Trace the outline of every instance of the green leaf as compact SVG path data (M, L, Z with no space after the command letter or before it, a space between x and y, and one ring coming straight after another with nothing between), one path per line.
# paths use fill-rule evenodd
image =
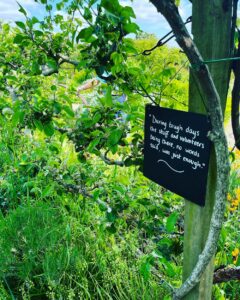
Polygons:
M12 118L12 126L15 127L16 127L18 123L22 123L24 118L25 113L23 111L17 110L14 114Z
M37 37L43 36L43 32L39 30L34 30L33 32L36 38Z
M102 117L100 113L96 113L93 118L93 124L99 123L98 122L101 120L101 116Z
M134 23L130 23L128 24L124 24L123 28L126 33L137 33L139 30L140 29L138 25Z
M56 85L52 85L51 87L51 91L55 91L53 92L57 91L57 89Z
M42 131L43 130L43 126L42 122L36 119L33 121L35 127L39 130Z
M118 2L117 0L110 0L112 1L106 0L102 0L101 3L101 7L105 8L108 11L114 14L118 13L121 7Z
M33 17L32 17L31 21L32 25L39 23L39 21L35 16Z
M122 136L123 132L121 129L116 129L114 130L110 133L110 134L108 138L108 141L107 142L110 147L113 146L114 146L118 143Z
M54 102L53 106L54 108L54 113L59 114L60 113L62 109L62 105L59 103L58 102Z
M88 147L88 151L91 152L92 152L97 145L98 145L101 140L101 138L97 138L92 141L91 142Z
M93 28L91 27L87 27L89 28L85 28L80 31L76 39L76 40L78 43L80 39L83 39L87 41L92 35L93 33Z
M98 0L89 0L89 5L88 3L89 7L90 7L95 4Z
M74 112L70 106L65 105L63 106L62 107L62 108L70 117L74 117L75 116Z
M163 257L162 257L158 259L160 260L159 261L163 264L165 268L165 272L166 272L168 276L173 277L175 274L176 276L176 273L172 264L169 262Z
M85 7L84 10L84 15L83 15L86 21L87 20L92 21L92 14L89 8L87 7Z
M46 10L50 12L51 10L52 12L53 6L49 4L50 5L46 5Z
M33 61L31 70L34 75L38 75L41 74L41 69L38 63L39 62Z
M52 122L49 122L43 125L43 127L44 133L48 136L52 136L54 133L54 127Z
M57 69L58 67L58 65L56 61L52 59L49 59L47 62L48 67L53 69Z
M24 23L19 21L17 21L15 22L18 27L24 30L26 30L26 27Z
M169 77L170 76L176 71L175 68L169 67L170 68L166 68L161 72L161 76L162 75L166 77Z
M165 295L163 299L164 300L171 300L172 299L171 295Z
M10 29L10 25L8 24L1 24L2 28L4 33L9 33Z
M5 77L8 81L9 80L17 81L17 77L15 76L10 75L6 75Z
M59 152L60 152L57 144L50 144L49 148L51 152L53 152L57 154L59 154Z
M25 9L21 6L19 2L17 2L18 6L20 7L19 12L20 12L26 16L27 16L27 13Z
M172 213L167 219L166 225L166 229L169 233L174 231L175 225L177 221L178 217L178 213L176 212Z
M47 197L53 193L54 191L54 186L52 185L47 186L43 191L42 194L43 199L45 197Z
M133 7L127 6L123 7L123 8L121 12L121 15L124 17L129 18L127 19L132 18L136 18L136 16L132 8Z
M115 65L121 64L123 61L123 56L120 54L116 52L113 52L111 55L111 59L112 59Z
M140 272L144 279L147 280L149 279L151 272L151 265L148 261L146 262L145 262L141 265L140 270Z
M233 163L235 160L236 159L235 154L232 150L230 153L229 151L229 155L231 163Z
M105 105L108 107L112 107L113 105L113 101L111 93L112 92L112 88L109 86L108 86L106 91L105 100Z
M17 34L14 38L13 42L16 44L21 44L21 43L25 38L26 40L26 36L19 34Z

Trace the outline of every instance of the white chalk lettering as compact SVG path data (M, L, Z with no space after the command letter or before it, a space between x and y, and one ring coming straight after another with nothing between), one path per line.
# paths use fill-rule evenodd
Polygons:
M200 155L198 151L194 151L191 149L185 149L185 152L192 155L196 157L200 157Z
M171 122L170 120L169 124L169 128L174 129L177 134L181 131L183 131L183 128L181 124L177 125L176 125L172 123Z
M185 131L185 132L190 134L193 135L193 139L194 139L199 136L199 131L198 131L191 129L193 128L187 127Z
M168 150L164 149L162 149L162 153L169 155L172 153Z
M181 136L179 137L180 141L191 144L197 147L204 149L204 144L197 141L191 140L193 139L189 139L186 137Z
M195 171L197 168L202 168L202 166L198 160L197 162L193 160L186 157L183 157L183 161L188 163L192 165L192 167Z
M168 141L164 139L162 139L162 144L173 148L173 143Z
M165 131L161 129L159 129L159 134L163 135L166 139L167 137L168 139L169 131Z
M161 121L163 120L158 120L153 114L152 119L152 123L155 124L162 125L164 128L165 131L167 127L167 122Z

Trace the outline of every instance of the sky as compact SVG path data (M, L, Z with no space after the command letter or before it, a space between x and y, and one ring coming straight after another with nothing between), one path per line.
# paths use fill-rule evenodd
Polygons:
M160 37L166 33L171 29L163 17L157 12L155 7L147 0L135 0L133 3L128 0L120 0L120 3L125 6L126 5L132 6L134 10L137 17L136 22L144 32L151 33L155 34L158 37ZM23 18L22 14L18 12L18 3L14 0L0 0L0 20L11 22L22 19ZM17 0L26 10L30 16L35 16L40 19L44 16L44 11L43 6L37 3L33 0ZM191 15L191 3L187 0L183 0L180 8L180 12L184 20Z

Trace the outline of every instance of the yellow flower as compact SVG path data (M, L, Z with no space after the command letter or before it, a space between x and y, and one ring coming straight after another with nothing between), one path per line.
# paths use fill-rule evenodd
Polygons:
M237 200L236 198L233 202L232 200L232 205L234 206L238 206L239 202L238 198Z
M232 194L228 193L227 198L228 201L231 201L232 197L231 199L231 195Z
M237 158L240 157L240 150L236 149L235 152L235 154Z
M235 248L232 252L232 256L235 257L237 257L239 254L240 250L237 248Z
M237 198L239 202L240 200L240 188L237 188L235 191L236 198Z
M229 207L228 210L232 212L236 210L237 209L234 205L234 207Z

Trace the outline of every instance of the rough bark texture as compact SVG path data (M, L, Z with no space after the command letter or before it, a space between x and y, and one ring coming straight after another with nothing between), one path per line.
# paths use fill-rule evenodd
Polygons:
M215 254L218 240L224 217L225 203L228 187L228 179L230 167L229 167L227 143L223 127L223 117L220 98L214 83L210 72L207 66L203 64L203 59L187 30L178 12L173 0L150 0L157 10L163 14L171 26L176 37L176 40L187 56L193 68L192 72L198 86L200 92L207 101L208 112L211 120L212 130L208 137L213 141L215 147L217 171L216 178L216 182L215 203L211 220L209 233L203 250L199 256L195 266L189 276L180 288L174 291L174 299L181 299L189 293L199 282L203 273Z
M220 269L214 272L214 276L213 281L214 284L217 284L234 280L240 280L240 267L230 268L229 267L227 268Z

